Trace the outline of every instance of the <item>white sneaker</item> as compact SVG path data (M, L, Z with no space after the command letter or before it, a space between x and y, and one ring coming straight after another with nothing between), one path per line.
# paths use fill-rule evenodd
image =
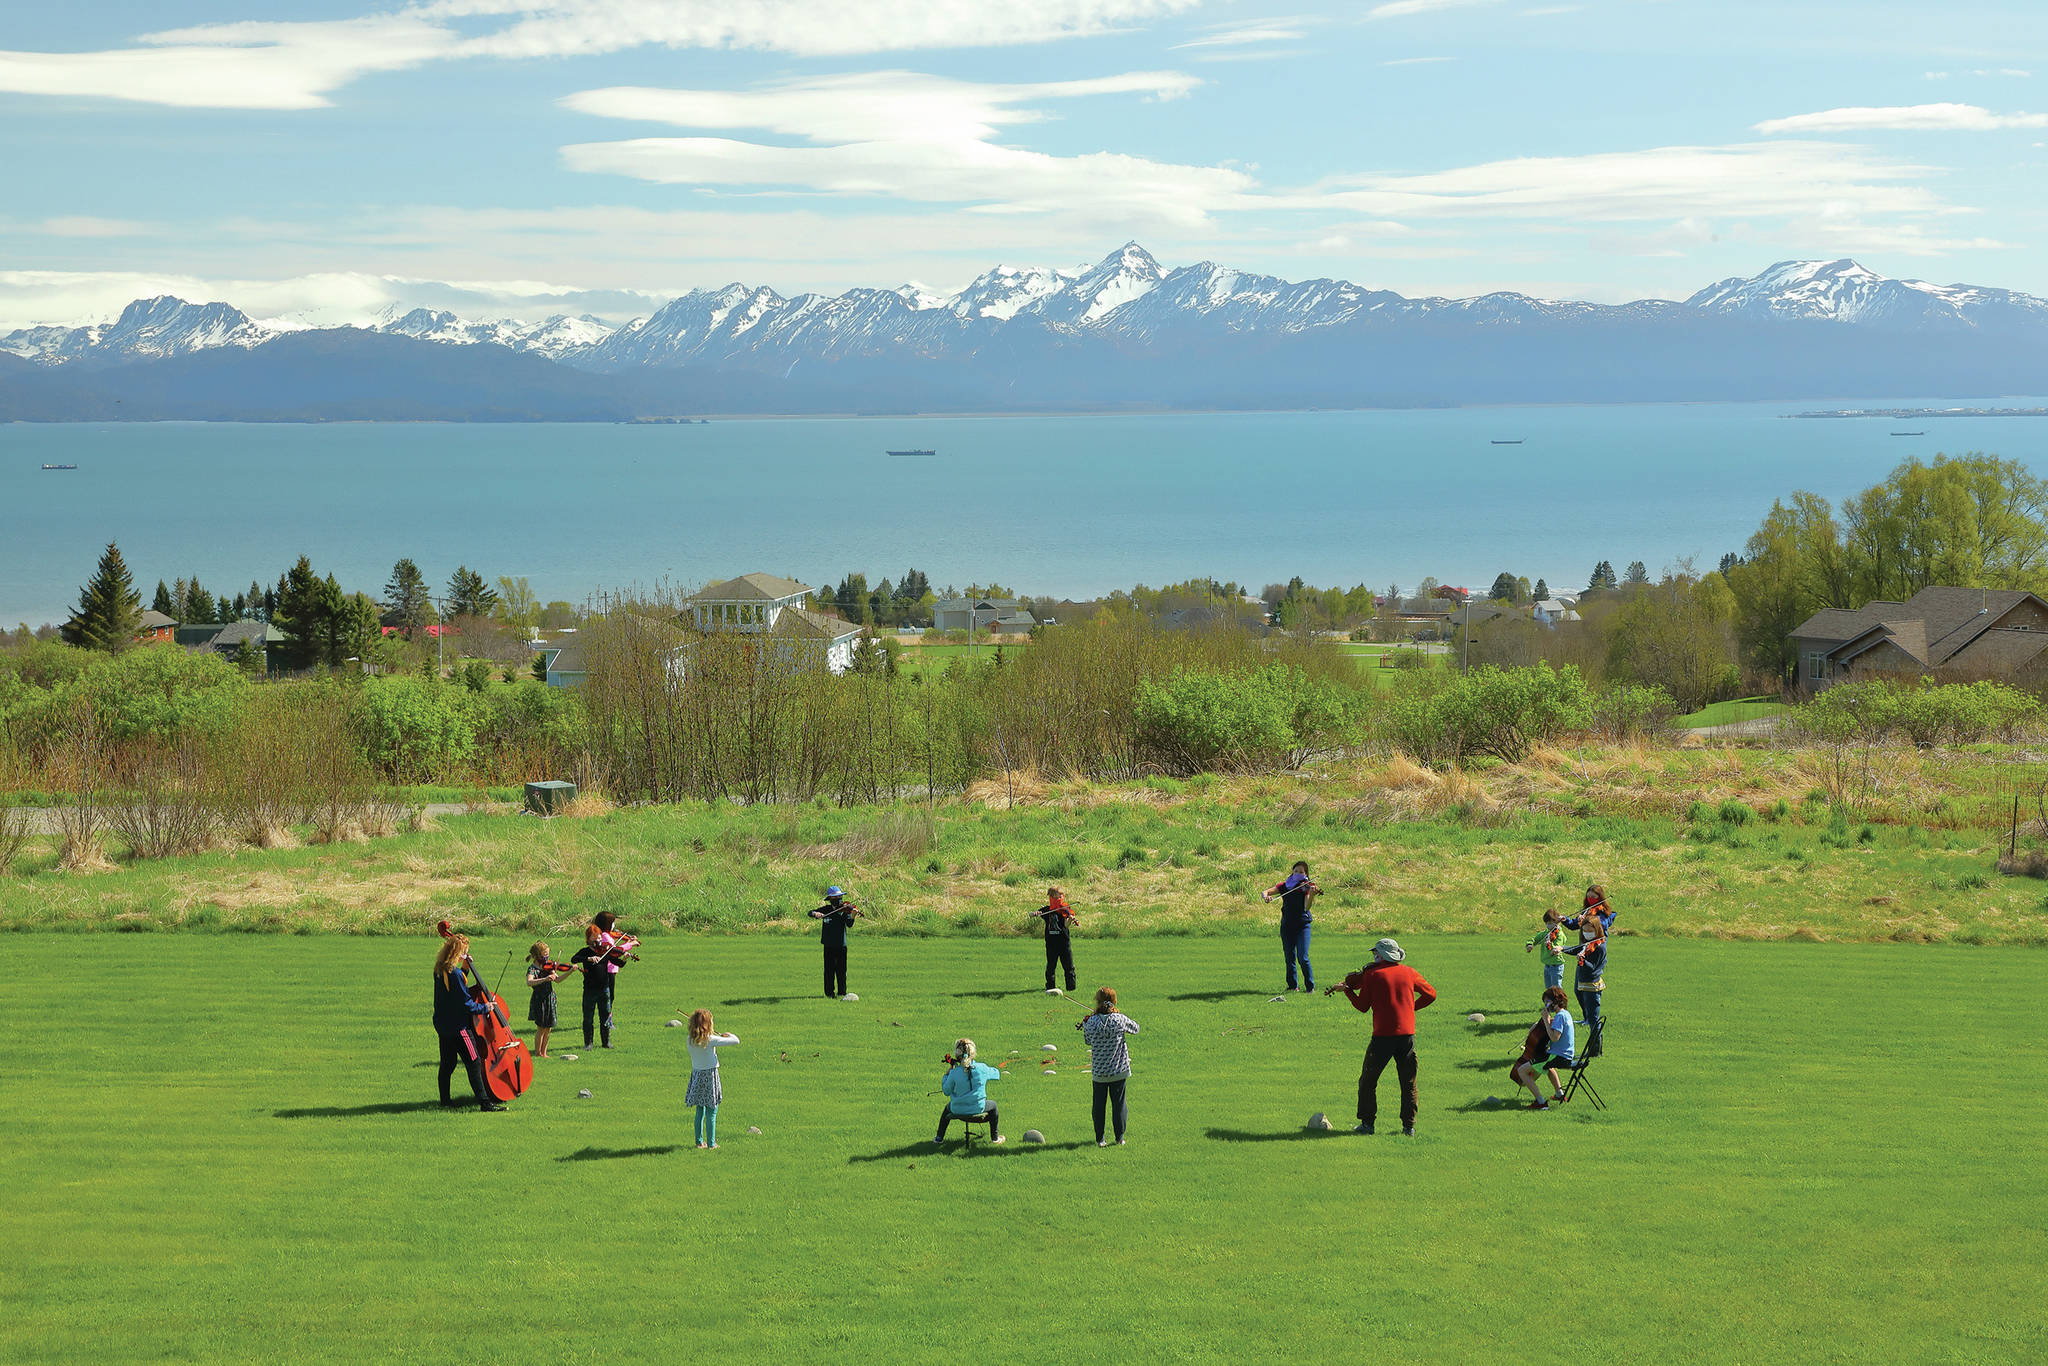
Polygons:
M1006 1142L1006 1136L998 1135L991 1141L995 1144L999 1145Z
M859 995L848 992L839 998L844 1001L859 1001Z

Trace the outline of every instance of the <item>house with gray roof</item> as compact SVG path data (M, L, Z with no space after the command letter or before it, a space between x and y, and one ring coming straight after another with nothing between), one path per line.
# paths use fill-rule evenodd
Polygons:
M671 677L680 682L696 642L711 634L762 638L791 660L820 662L835 675L851 669L863 627L805 606L814 590L795 581L759 572L712 584L686 599L673 622L641 617L631 619L645 646L659 653ZM544 674L550 687L576 687L588 682L591 646L585 635L557 640L542 650Z
M237 661L242 647L246 642L261 650L265 673L270 673L279 662L278 657L292 638L281 629L268 623L246 619L230 623L205 623L181 624L174 627L173 640L193 654L221 654L231 661Z
M1859 609L1824 609L1813 614L1790 634L1798 665L1798 686L1812 692L1840 682L1880 676L1940 676L1959 680L1996 679L2030 687L2048 683L2048 602L2028 591L1931 586L1903 602L1876 600Z
M957 597L938 601L934 606L934 628L941 630L981 630L1002 633L1026 633L1038 624L1030 612L1022 610L1015 599L984 597Z

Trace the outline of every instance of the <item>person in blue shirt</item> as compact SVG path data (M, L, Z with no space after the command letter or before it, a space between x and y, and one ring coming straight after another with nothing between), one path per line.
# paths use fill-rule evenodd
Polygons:
M987 1100L986 1085L1002 1077L999 1070L976 1061L974 1041L963 1037L957 1041L952 1066L942 1079L941 1088L948 1098L940 1114L937 1133L932 1141L935 1145L943 1143L949 1125L955 1116L976 1117L986 1115L995 1144L1006 1142L1001 1130L997 1106Z
M847 995L847 934L853 920L863 914L857 906L845 901L843 890L835 885L826 889L825 904L810 911L808 917L821 921L821 941L824 959L824 993L827 998L844 999Z
M1529 1090L1533 1098L1531 1109L1546 1110L1552 1101L1561 1102L1564 1098L1559 1071L1569 1071L1574 1065L1575 1026L1567 1008L1565 992L1559 985L1544 988L1541 1004L1541 1024L1547 1043L1543 1056L1517 1063L1511 1073L1512 1079ZM1553 1090L1551 1101L1545 1101L1536 1079L1539 1070L1546 1071Z

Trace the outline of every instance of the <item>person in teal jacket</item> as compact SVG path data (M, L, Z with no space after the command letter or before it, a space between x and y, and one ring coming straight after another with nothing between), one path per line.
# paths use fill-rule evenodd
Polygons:
M963 1038L958 1040L951 1060L954 1064L943 1077L941 1087L948 1099L940 1114L934 1144L942 1144L952 1119L957 1116L972 1117L987 1116L994 1143L1004 1143L997 1107L987 1100L986 1085L1001 1078L1000 1069L976 1062L974 1041Z

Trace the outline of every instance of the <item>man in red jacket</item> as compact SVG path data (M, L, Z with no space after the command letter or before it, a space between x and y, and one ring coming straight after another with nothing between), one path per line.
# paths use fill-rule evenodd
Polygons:
M1372 1135L1377 1111L1376 1087L1381 1074L1390 1060L1395 1063L1402 1094L1400 1112L1404 1135L1412 1136L1419 1103L1416 1054L1414 1050L1415 1012L1435 1002L1436 991L1419 973L1403 964L1405 953L1393 938L1382 938L1373 946L1374 962L1361 971L1348 975L1340 986L1327 989L1326 996L1342 990L1355 1008L1373 1016L1373 1035L1365 1057L1358 1088L1358 1124L1354 1132Z

